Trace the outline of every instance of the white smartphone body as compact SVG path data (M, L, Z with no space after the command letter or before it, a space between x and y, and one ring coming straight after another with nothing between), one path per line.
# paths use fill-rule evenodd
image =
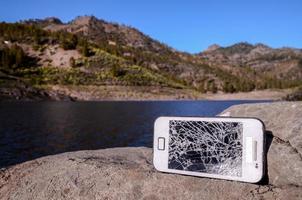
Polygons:
M253 118L214 117L213 118L193 117L160 117L156 119L154 126L153 159L154 166L157 170L165 172L204 177L232 180L254 183L258 182L262 179L264 172L264 125L259 119Z

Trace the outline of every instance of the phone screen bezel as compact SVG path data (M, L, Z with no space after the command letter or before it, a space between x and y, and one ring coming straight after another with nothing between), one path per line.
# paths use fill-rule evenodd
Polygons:
M264 142L264 125L262 121L258 119L254 118L248 118L226 117L160 117L155 121L154 128L154 157L153 162L156 169L160 171L174 173L196 176L215 178L234 180L249 182L258 182L262 178L263 174L263 168L264 164L263 160ZM231 122L241 122L243 125L243 131L242 135L243 139L242 166L242 175L241 177L207 173L188 171L172 169L168 168L169 130L169 120L203 121L207 121L212 122L216 121ZM250 163L246 163L246 137L252 137L257 143L257 161ZM165 150L158 150L156 147L157 143L156 141L159 136L165 138ZM257 163L258 168L254 167Z

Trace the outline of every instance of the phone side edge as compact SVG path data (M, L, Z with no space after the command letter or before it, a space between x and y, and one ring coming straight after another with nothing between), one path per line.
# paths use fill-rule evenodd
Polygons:
M161 135L159 134L161 126L167 122L169 118L164 116L159 116L161 117L156 118L154 122L154 126L153 141L153 164L154 168L158 171L165 172L167 172L167 170L160 161L161 154L163 154L163 152L159 151L157 147L158 143L157 139L163 135ZM168 142L166 141L165 141L166 143ZM164 145L167 146L167 144Z
M246 119L249 119L253 121L255 121L251 123L257 122L259 127L256 138L258 143L260 142L261 144L259 150L261 150L260 154L261 156L261 160L259 160L259 163L261 163L261 168L259 168L259 175L253 178L249 178L245 181L248 182L253 183L257 183L261 181L265 175L265 165L266 161L265 150L265 144L266 146L265 140L266 142L265 135L265 126L264 122L260 119L256 117L255 117L244 118ZM245 178L247 178L246 176Z

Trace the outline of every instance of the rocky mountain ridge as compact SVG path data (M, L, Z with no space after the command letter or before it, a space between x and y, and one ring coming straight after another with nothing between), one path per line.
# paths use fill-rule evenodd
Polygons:
M245 42L226 47L219 47L211 51L204 51L197 55L207 60L209 64L218 66L233 67L248 67L258 72L269 74L276 77L276 78L281 79L285 77L289 77L295 79L300 79L302 76L301 70L302 66L302 50L300 49L284 47L285 48L272 48L266 45L260 43L253 45Z
M228 47L212 46L208 50L196 55L178 51L146 35L133 27L107 22L92 16L80 16L67 23L63 23L60 19L52 17L44 19L25 20L18 23L0 23L0 55L3 61L0 65L2 73L27 81L29 80L29 85L41 87L52 85L83 85L98 86L102 85L137 86L151 86L193 90L200 93L215 93L220 91L229 93L278 88L280 89L296 87L302 84L302 61L301 50L288 48L274 49L262 44L253 45L246 43L239 43ZM12 66L16 60L16 54L23 54L22 58L31 57L38 62L34 63L24 63L20 60L17 68Z

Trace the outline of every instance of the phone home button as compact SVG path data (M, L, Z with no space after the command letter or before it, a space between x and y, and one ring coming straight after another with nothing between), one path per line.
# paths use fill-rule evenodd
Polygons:
M158 150L165 150L165 138L163 137L159 137L158 140Z

